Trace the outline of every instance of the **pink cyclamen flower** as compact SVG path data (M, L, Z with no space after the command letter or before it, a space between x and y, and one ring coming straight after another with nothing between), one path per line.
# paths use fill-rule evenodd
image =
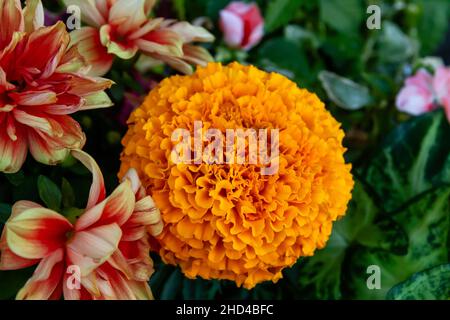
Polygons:
M260 42L264 33L264 20L261 14L258 6L254 3L249 4L239 1L231 3L220 12L220 26L224 34L224 41L231 47L240 48L245 50L249 50Z
M433 82L433 77L425 70L421 69L413 76L406 79L405 85L399 93L396 100L397 108L401 111L413 115L419 115L434 110L436 107L434 103Z
M421 69L413 76L406 79L405 85L398 94L396 101L397 108L401 111L413 115L418 115L435 110L441 105L444 109L450 122L450 68L442 67L438 68L433 76L428 71Z
M437 100L442 107L444 107L447 117L450 123L450 67L440 67L436 70L433 82L433 86Z
M93 181L86 210L81 210L79 216L69 220L61 214L29 201L19 201L13 206L11 215L4 228L0 241L0 270L15 270L37 265L33 275L19 292L16 298L37 300L60 299L63 295L66 300L153 299L152 294L148 285L149 278L153 272L153 264L149 255L150 249L148 232L155 237L161 233L163 227L160 212L155 206L151 197L146 195L135 170L130 170L122 182L110 196L106 198L103 176L97 164L89 155L81 151L72 151L72 155L83 163L93 173Z
M86 138L80 126L70 115L77 111L112 106L111 102L104 90L110 87L112 82L106 79L86 76L87 68L77 46L69 47L70 37L64 24L60 22L48 27L43 26L44 11L40 0L27 0L27 7L22 9L20 0L0 0L0 172L14 173L20 170L29 151L36 160L45 164L54 164L64 159L68 154L70 149L82 148Z
M93 67L90 72L91 75L103 75L109 71L116 56L122 59L131 59L139 52L166 63L172 67L184 73L192 73L192 68L190 64L204 65L213 59L206 49L192 44L194 42L210 42L215 39L206 29L194 26L186 22L178 22L161 18L148 18L156 0L64 0L66 5L76 5L80 7L82 15L82 20L89 26L71 32L72 43L77 44L81 47L83 56Z

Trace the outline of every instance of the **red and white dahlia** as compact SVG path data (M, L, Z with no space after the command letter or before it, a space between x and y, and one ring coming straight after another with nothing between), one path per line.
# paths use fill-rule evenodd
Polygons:
M194 26L186 22L178 22L161 18L148 18L156 0L63 0L67 6L75 5L80 8L82 21L89 25L71 33L72 41L83 49L82 54L93 67L90 72L91 75L104 75L109 71L116 56L122 59L131 59L139 52L157 60L164 62L181 72L189 74L193 71L190 64L201 65L206 65L212 58L206 49L192 44L194 42L210 42L214 40L214 36L202 27Z
M86 139L80 126L70 115L77 111L112 106L111 102L104 90L110 87L112 82L106 79L87 76L89 70L78 50L78 46L70 46L70 37L64 24L60 22L48 27L43 26L44 16L42 5L39 0L27 0L27 7L23 9L19 0L0 0L0 172L13 173L19 171L25 160L29 150L36 160L45 164L54 164L65 159L70 149L82 148Z
M62 295L69 300L87 299L104 300L153 299L148 282L153 270L153 265L149 254L150 248L148 234L156 236L162 232L163 227L160 213L150 196L146 196L136 172L130 169L120 186L106 199L103 176L97 164L89 155L81 151L72 151L72 155L83 163L93 173L93 181L87 207L74 222L56 212L29 201L19 201L13 207L11 216L5 225L0 241L0 270L17 270L37 264L34 274L17 294L17 299L43 300L48 299L60 299Z

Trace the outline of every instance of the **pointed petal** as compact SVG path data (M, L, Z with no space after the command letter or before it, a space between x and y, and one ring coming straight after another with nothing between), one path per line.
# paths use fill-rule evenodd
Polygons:
M178 22L167 28L173 31L180 35L183 39L183 43L200 42L212 42L216 39L211 33L204 28L198 26L194 26L187 22Z
M0 52L9 44L15 31L24 31L24 25L20 0L0 0L0 19L1 23L0 34Z
M109 21L110 23L114 23L116 21L125 21L117 26L117 33L120 35L125 35L135 30L145 23L147 19L145 11L145 0L117 0L110 10Z
M6 242L11 251L18 256L28 259L41 259L64 245L66 238L66 233L72 229L72 225L61 215L51 210L43 208L32 208L19 213L8 221L5 226L6 230Z
M67 245L67 254L71 263L80 267L82 276L86 276L109 259L112 254L116 251L122 234L121 230L117 224L114 223L109 225L105 225L84 231L77 231Z
M92 173L93 179L90 191L89 198L87 206L87 209L90 209L105 199L106 195L105 186L103 176L101 171L98 165L92 157L86 153L80 150L74 150L70 153L81 162L82 162L85 167Z
M98 28L106 23L107 23L106 19L98 9L96 5L96 0L63 0L67 7L73 5L79 7L82 14L82 20L90 26Z
M102 45L106 47L108 54L112 54L117 56L122 59L126 60L134 57L138 51L138 46L133 43L121 43L117 42L112 39L112 27L109 25L105 25L100 28L100 38Z
M53 26L41 28L32 33L29 37L24 53L20 58L20 65L24 68L37 68L41 73L41 77L45 78L51 75L55 70L59 64L70 42L70 37L66 30L66 25L60 21Z
M9 173L15 173L19 171L25 161L27 154L28 146L27 142L26 137L21 126L16 126L15 131L15 141L11 139L7 132L4 128L0 128L0 172Z
M49 104L56 103L57 99L56 93L52 91L24 91L20 92L15 92L8 95L14 100L17 105L28 106L44 105Z
M25 31L30 33L44 26L44 11L42 3L40 0L27 0L27 5L24 9L24 13Z
M210 55L209 51L204 48L199 46L189 45L184 45L183 49L184 53L184 55L183 60L184 60L193 64L196 65L206 66L208 62L209 62L213 61L213 57Z
M182 57L183 53L183 40L180 35L173 31L166 28L160 28L152 31L148 33L140 39L136 40L136 44L143 53L148 54L158 54L166 56Z
M109 97L105 92L98 92L100 93L93 94L85 97L86 102L81 109L84 110L88 110L104 108L108 108L114 105L110 98Z
M61 283L63 279L64 267L63 256L63 250L59 249L41 260L33 275L19 292L16 299L21 300L38 300L59 299L61 292Z
M99 30L91 27L86 27L72 31L70 35L72 45L76 45L80 53L91 68L89 71L89 75L94 76L101 76L107 73L111 68L114 59L114 55L108 53L107 48L101 43Z

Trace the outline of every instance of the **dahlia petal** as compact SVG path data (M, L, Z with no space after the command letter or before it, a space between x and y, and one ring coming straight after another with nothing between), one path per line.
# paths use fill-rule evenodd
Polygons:
M30 106L42 105L56 103L57 99L56 93L52 91L24 91L19 93L15 92L8 95L14 100L17 105Z
M199 46L188 45L184 45L183 47L184 55L183 60L184 60L193 64L196 65L206 66L208 62L212 62L213 58L207 49L204 48Z
M21 6L20 0L0 0L0 19L1 23L0 36L0 52L9 44L12 38L14 33L18 31L24 31L24 25Z
M12 84L8 82L6 78L6 74L3 69L3 68L0 67L0 93L7 91L11 91L11 90L15 89L15 85Z
M129 219L133 212L135 204L135 196L131 188L131 184L129 181L125 181L117 188L114 191L107 199L105 207L101 220L102 223L110 223L114 222L121 226Z
M194 26L187 22L183 21L184 22L178 22L167 28L173 31L180 35L183 39L184 43L197 42L211 42L215 40L215 37L208 31L204 27Z
M61 283L63 279L64 268L63 255L63 250L61 249L56 251L44 258L42 260L35 271L33 275L19 292L16 298L18 300L36 300L59 299L61 292Z
M122 179L122 181L129 180L131 183L132 192L136 194L141 186L141 182L138 175L137 171L133 168L129 170L128 171Z
M25 29L26 32L32 32L44 26L44 11L42 3L40 0L28 0L24 9L24 14L23 12L24 17Z
M82 29L71 31L71 44L76 45L80 53L86 61L91 67L89 71L89 75L94 76L101 76L107 73L111 68L114 59L114 55L108 53L107 48L101 43L99 30L91 27L83 27Z
M105 199L106 193L103 176L101 171L98 165L92 157L86 153L80 150L73 150L72 155L78 160L83 163L84 166L89 169L93 176L93 179L91 187L87 207L85 208L90 209ZM84 217L80 217L81 220Z
M52 140L52 138L41 133L40 132L30 128L27 132L28 138L28 143L31 153L35 160L41 163L50 165L54 165L62 161L68 156L69 150L61 146L56 146L56 142Z
M234 47L239 47L242 42L244 38L244 26L243 22L240 17L232 12L223 9L220 13L220 26L224 34L224 40L229 46Z
M98 92L100 93L90 95L85 97L85 99L86 103L82 106L81 110L88 110L104 108L108 108L114 105L114 104L109 97L105 92Z
M135 56L139 48L134 44L130 45L126 45L113 41L111 37L112 29L111 25L105 25L100 28L100 38L101 42L107 49L108 54L113 54L124 60L130 59Z
M34 276L33 277L35 281L43 281L49 278L51 274L53 268L56 263L63 261L64 257L64 251L62 248L55 251L48 256L43 259L42 260L38 265L34 272Z
M116 269L122 272L128 279L132 279L133 275L132 271L128 262L120 250L116 250L113 255L112 255L108 261L109 264Z
M123 19L125 22L117 26L117 30L118 34L125 35L138 28L144 23L145 23L147 19L145 11L145 0L117 0L111 8L109 14L109 22L114 24L114 21L119 21Z
M67 253L69 261L80 268L82 276L86 276L109 259L113 253L117 250L122 234L120 227L117 224L113 223L109 225L105 225L94 228L88 230L75 232L72 238L67 245Z
M135 40L154 30L161 25L161 24L164 20L164 18L156 18L148 21L141 27L139 28L128 36L128 39L133 40Z
M15 173L19 171L25 161L27 154L27 147L26 137L21 127L16 127L14 133L15 137L15 141L11 139L7 132L2 128L0 128L0 172L9 173Z
M91 77L72 74L69 82L71 87L69 91L70 94L78 95L84 97L96 94L106 89L110 88L113 83L112 81L104 78L96 77Z
M161 55L159 54L151 54L152 57L166 63L173 68L181 73L189 75L193 73L193 69L192 66L181 58L174 57Z
M2 67L6 74L8 69L14 67L13 61L14 63L17 59L16 55L15 50L16 49L18 44L23 40L26 34L27 33L21 32L17 32L13 33L11 41L4 48L0 46L0 67Z
M82 20L87 24L93 27L99 28L101 26L107 23L105 18L99 10L96 5L97 0L63 0L67 7L73 5L79 7L82 14Z
M136 45L146 54L158 54L166 56L170 56L181 57L183 56L183 39L175 32L169 29L165 28L161 28L152 31L148 33L141 38L135 41Z
M41 28L32 33L29 37L26 48L23 55L20 58L20 64L25 68L36 68L42 73L41 77L47 77L53 73L64 54L70 42L70 37L66 30L66 25L60 21L53 26Z
M26 210L19 213L12 218L6 223L5 227L7 231L6 236L6 242L11 251L18 256L28 259L41 259L54 251L64 246L66 234L72 229L71 223L61 215L51 210L39 207Z
M19 256L15 254L10 250L7 248L0 248L0 270L4 271L11 270L17 270L29 267L34 265L38 263L40 261L37 259L26 259Z

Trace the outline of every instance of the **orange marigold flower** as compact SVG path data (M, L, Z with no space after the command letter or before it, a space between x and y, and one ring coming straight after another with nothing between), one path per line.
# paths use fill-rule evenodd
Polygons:
M351 166L345 163L343 155L346 149L342 145L344 133L317 96L303 89L280 74L263 72L252 66L243 66L235 62L228 66L212 63L204 68L199 67L193 76L176 76L166 79L149 94L142 106L133 113L129 121L129 130L123 140L124 150L121 157L122 165L118 176L122 176L131 168L136 168L147 190L160 209L165 226L156 246L165 263L178 264L188 278L200 277L232 280L248 289L265 280L276 281L281 278L283 269L294 264L300 257L313 255L316 249L324 247L331 233L332 222L345 214L353 186ZM279 168L277 174L261 176L261 164L175 164L170 157L175 144L170 138L176 128L188 129L193 135L194 121L202 121L205 127L218 129L224 133L226 129L251 128L279 129Z

